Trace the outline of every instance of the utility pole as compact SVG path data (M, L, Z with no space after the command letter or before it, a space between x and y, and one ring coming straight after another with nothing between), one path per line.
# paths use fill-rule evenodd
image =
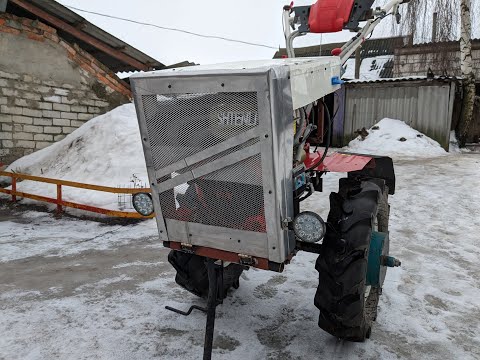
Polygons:
M471 35L472 31L471 22L471 0L461 0L461 31L460 44L461 66L463 90L463 96L461 117L458 126L457 133L459 140L459 146L464 147L468 137L468 133L470 125L473 119L475 96L475 75L473 67L472 54L472 46Z
M359 79L360 77L361 56L361 47L358 47L355 51L355 79Z
M436 42L437 34L437 28L438 14L439 13L435 12L433 14L433 18L432 35L432 43Z

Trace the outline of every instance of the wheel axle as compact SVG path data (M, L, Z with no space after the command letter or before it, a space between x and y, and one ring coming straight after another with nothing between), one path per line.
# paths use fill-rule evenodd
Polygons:
M401 265L401 261L391 256L382 256L381 255L380 260L381 265L389 267L400 267Z

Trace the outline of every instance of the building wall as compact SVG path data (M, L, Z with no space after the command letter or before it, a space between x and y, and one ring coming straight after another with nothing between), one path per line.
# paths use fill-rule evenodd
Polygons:
M394 65L394 77L417 76L425 76L429 68L433 71L435 75L444 75L445 73L449 76L461 76L459 42L449 42L447 43L436 43L432 44L416 45L408 47L399 48L395 50ZM474 67L477 79L480 79L480 41L474 41L472 47L472 55L474 63Z
M106 67L76 45L69 44L57 36L56 30L40 22L7 14L0 14L0 130L0 162L8 164L20 157L45 147L63 138L87 121L100 114L104 113L121 104L129 102L131 97L130 88Z

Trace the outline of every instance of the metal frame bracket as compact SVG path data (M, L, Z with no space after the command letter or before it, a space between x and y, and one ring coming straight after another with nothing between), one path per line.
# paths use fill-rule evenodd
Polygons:
M195 254L195 251L193 245L186 243L181 243L181 248L180 250L186 253L193 254Z
M249 255L238 254L240 264L246 266L253 266L257 264L258 263L256 259L253 257Z

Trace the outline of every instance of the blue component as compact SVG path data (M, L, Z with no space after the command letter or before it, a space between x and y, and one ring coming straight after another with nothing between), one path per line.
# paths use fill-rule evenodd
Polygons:
M345 81L341 80L340 77L336 76L335 76L331 78L331 84L334 85L341 85L345 83Z
M297 190L306 184L306 177L305 173L303 173L295 177L295 189L293 190Z
M388 235L387 233L376 232L374 231L371 236L369 255L368 260L368 264L366 280L366 285L376 286L380 286L380 273L383 247Z

